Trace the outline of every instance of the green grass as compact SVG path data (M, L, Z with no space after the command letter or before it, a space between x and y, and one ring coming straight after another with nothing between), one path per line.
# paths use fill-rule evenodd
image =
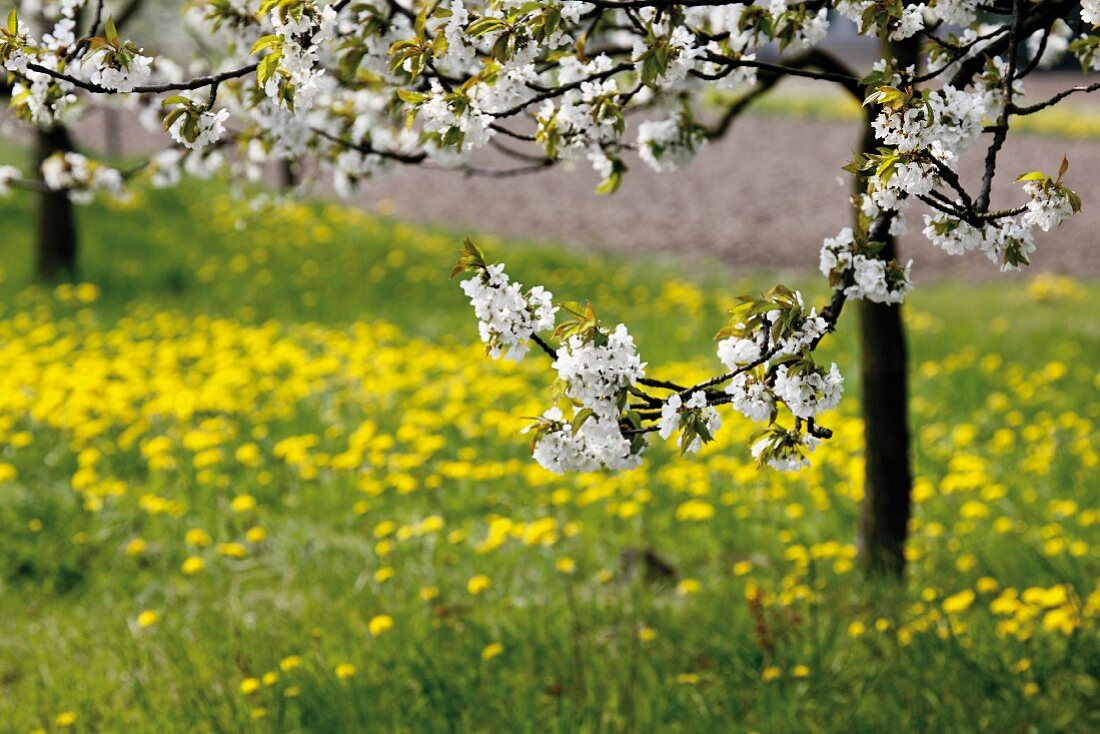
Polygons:
M718 445L685 460L658 446L644 468L623 476L553 477L533 469L518 427L549 402L551 371L536 354L517 367L483 357L472 316L448 270L463 232L432 231L319 203L252 213L218 185L189 185L176 192L141 192L132 208L93 206L79 211L84 242L81 279L97 289L29 287L29 197L0 201L5 234L0 247L0 619L0 731L192 732L281 731L339 732L1094 731L1098 685L1098 389L1100 284L1054 279L946 283L919 289L908 304L918 501L907 583L866 583L851 566L862 463L853 311L824 348L848 376L848 395L811 470L792 477L757 471L744 444L753 427L729 414ZM734 295L771 284L766 273L742 279L710 266L699 275L673 263L580 254L542 243L504 243L480 236L477 241L524 283L543 282L561 298L591 299L605 320L627 322L653 375L706 374L715 368L712 337ZM675 568L676 579L649 580L628 557L650 547ZM492 581L487 591L471 595L467 582L482 573ZM797 284L820 303L821 283ZM193 557L205 564L195 575L180 570ZM145 629L137 621L146 610L160 618Z

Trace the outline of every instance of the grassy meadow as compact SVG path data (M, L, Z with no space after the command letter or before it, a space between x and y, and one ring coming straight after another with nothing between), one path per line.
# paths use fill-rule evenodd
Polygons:
M548 405L552 370L538 354L517 365L485 358L474 319L449 271L464 234L424 229L332 205L253 206L213 184L170 192L140 191L131 205L98 204L79 210L86 245L79 286L29 287L30 198L0 200L0 706L0 732L994 732L1084 732L1100 730L1100 437L1100 284L1048 276L924 287L909 302L916 479L910 574L903 585L862 581L855 558L862 466L853 313L824 348L847 375L847 395L812 468L793 476L757 469L745 444L754 426L727 411L718 442L683 460L672 445L654 447L644 467L622 475L553 476L531 462L521 428ZM629 324L652 376L703 377L719 368L712 339L735 295L772 284L766 276L647 260L627 261L481 237L477 242L524 284L543 283L561 298L592 299L604 320ZM822 283L798 284L821 303Z

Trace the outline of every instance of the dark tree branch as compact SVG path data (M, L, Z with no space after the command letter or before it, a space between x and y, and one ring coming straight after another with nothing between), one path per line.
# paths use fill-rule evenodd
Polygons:
M980 192L975 207L978 212L984 212L988 210L992 184L995 174L998 154L1004 143L1008 130L1008 122L1012 109L1013 88L1016 72L1018 32L1026 12L1023 6L1023 0L1013 0L1013 13L1008 38L1008 63L1007 70L1002 79L1003 108L999 117L992 141L987 151L984 170Z
M1013 104L1012 112L1016 115L1028 115L1036 113L1042 110L1055 105L1071 95L1078 93L1089 93L1100 90L1100 82L1096 82L1086 86L1083 85L1072 87L1061 92L1042 102L1027 106L1021 107Z
M175 91L193 90L249 75L257 69L258 63L253 63L242 67L217 74L199 77L187 81L139 86L134 87L132 92L142 94ZM102 94L117 94L116 90L110 90L100 86L65 73L48 68L35 63L28 63L27 69L70 83L77 87L93 93Z

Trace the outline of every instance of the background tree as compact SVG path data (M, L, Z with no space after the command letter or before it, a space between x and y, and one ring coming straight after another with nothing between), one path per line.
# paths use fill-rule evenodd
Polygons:
M175 143L137 168L159 185L177 181L181 167L201 175L224 166L237 176L256 179L267 162L315 159L341 193L402 164L442 166L489 176L539 171L567 160L588 160L601 176L600 193L616 191L634 153L657 171L683 168L710 139L720 137L749 103L789 75L841 85L868 107L862 147L845 168L855 178L854 225L824 240L819 263L834 293L819 312L782 285L742 301L721 333L718 352L727 371L692 387L647 378L626 328L601 325L592 306L567 304L574 317L556 329L557 349L538 335L554 326L554 305L544 289L522 290L468 244L459 269L475 273L466 283L491 352L522 356L530 339L555 357L562 407L552 408L534 428L533 453L540 463L560 471L628 468L641 460L647 433L679 434L685 452L709 440L720 423L714 407L727 404L765 425L751 449L765 465L795 470L830 432L816 421L841 398L840 372L815 363L813 352L850 300L860 301L867 464L862 540L867 568L901 573L909 502L908 428L901 302L910 290L910 263L899 260L892 238L906 226L905 212L918 208L928 240L956 255L977 249L1006 270L1022 267L1035 247L1034 229L1048 230L1081 207L1063 174L1022 173L1020 199L997 209L990 201L997 160L1013 118L1036 112L1099 84L1076 86L1037 104L1021 105L1022 81L1041 66L1073 53L1085 70L1100 68L1100 2L1055 0L936 0L920 4L891 0L731 2L724 0L543 0L338 2L327 6L308 0L196 3L187 10L212 49L195 75L121 37L98 0L89 29L77 40L71 13L39 39L13 11L0 38L0 59L15 81L14 107L23 118L47 128L95 95L124 94L136 99L144 118L161 122ZM45 187L81 199L100 189L119 194L130 176L73 153L55 152L40 163ZM834 13L850 17L862 34L879 38L883 56L861 75L819 48ZM513 169L485 169L470 157L488 147L518 162ZM968 181L959 157L986 141L980 180ZM0 182L18 182L18 172L7 171Z

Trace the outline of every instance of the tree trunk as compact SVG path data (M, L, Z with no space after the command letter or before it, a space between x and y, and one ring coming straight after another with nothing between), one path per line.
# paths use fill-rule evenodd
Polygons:
M865 482L860 528L860 545L864 567L872 575L886 574L899 577L904 573L905 559L904 551L911 510L911 478L908 414L907 363L907 347L900 306L861 301L859 305L861 348L862 407L865 426ZM882 254L887 260L895 255L893 238L889 237Z
M905 570L905 546L911 514L911 487L912 483L908 405L908 355L901 306L859 301L861 352L862 409L865 425L865 478L859 537L859 545L864 569L870 575L887 575L900 578ZM900 69L917 63L919 48L916 38L904 41L890 43L887 53L897 59ZM872 153L879 145L871 126L872 114L870 110L865 120L861 150ZM889 261L897 256L895 238L887 234L880 258Z
M45 191L39 194L36 251L37 274L40 280L50 280L75 277L78 240L73 204L65 191ZM36 134L35 159L35 169L40 170L41 163L54 153L71 151L73 146L68 130L61 126L56 126L48 130L38 130Z

